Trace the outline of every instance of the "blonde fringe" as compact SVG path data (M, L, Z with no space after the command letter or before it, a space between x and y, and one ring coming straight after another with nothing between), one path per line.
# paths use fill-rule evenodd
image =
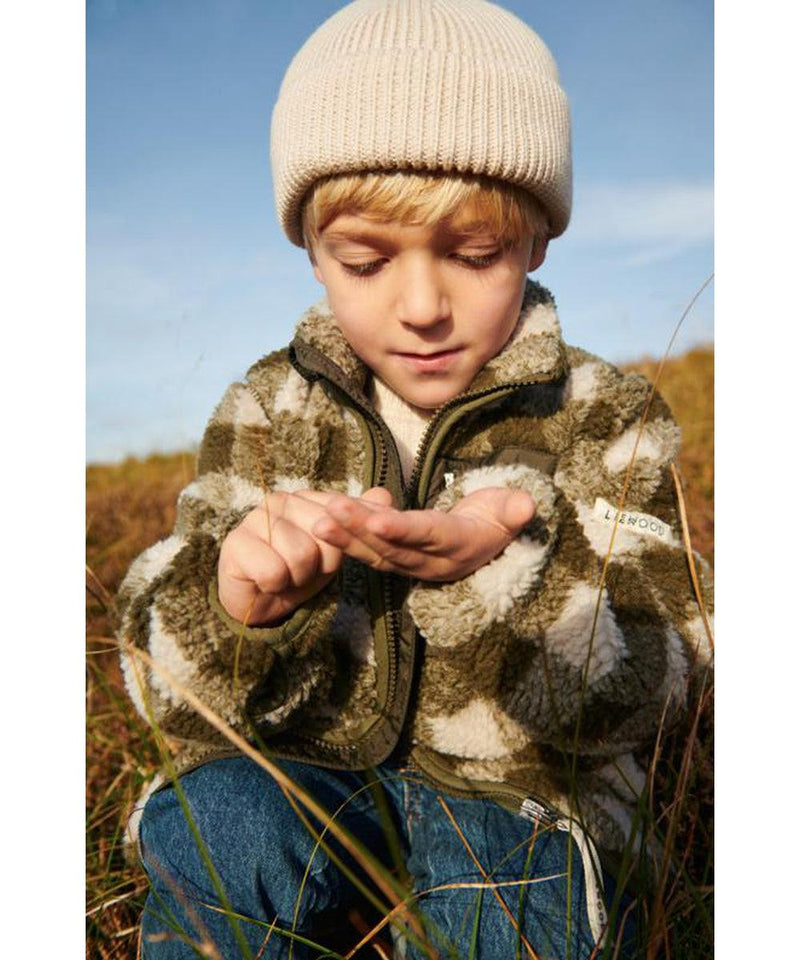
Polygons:
M307 248L311 249L327 225L340 214L353 213L381 222L393 222L426 227L445 224L454 230L468 234L487 231L507 246L514 246L527 236L548 237L549 225L543 209L533 195L515 185L479 176L450 173L395 171L339 175L319 180L309 191L302 209L303 236Z

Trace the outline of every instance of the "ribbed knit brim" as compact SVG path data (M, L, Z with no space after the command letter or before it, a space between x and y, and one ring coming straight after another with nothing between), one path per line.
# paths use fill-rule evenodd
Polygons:
M276 205L283 228L292 243L303 246L300 212L303 198L314 181L332 174L361 171L426 170L480 174L517 184L534 194L548 214L551 236L562 234L569 220L572 188L569 109L552 56L540 38L512 13L482 0L356 0L333 15L306 42L288 67L272 117L271 154Z

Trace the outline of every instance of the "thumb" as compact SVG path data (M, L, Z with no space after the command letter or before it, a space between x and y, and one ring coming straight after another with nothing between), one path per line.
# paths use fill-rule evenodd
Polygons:
M453 513L465 513L474 515L501 529L507 534L515 536L519 529L532 518L535 512L535 501L526 491L495 487L478 490L468 495L453 509Z
M504 526L515 533L534 516L536 506L532 497L526 492L522 490L509 490L504 501L500 506L499 519Z

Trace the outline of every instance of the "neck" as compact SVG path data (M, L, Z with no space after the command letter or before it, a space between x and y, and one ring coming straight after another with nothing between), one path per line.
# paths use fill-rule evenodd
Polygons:
M397 446L405 481L410 476L418 447L428 423L436 411L413 406L377 377L373 377L370 389L371 397L376 410L390 429Z

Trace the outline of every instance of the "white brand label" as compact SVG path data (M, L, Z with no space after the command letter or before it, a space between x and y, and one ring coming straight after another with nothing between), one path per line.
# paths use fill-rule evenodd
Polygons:
M628 531L652 537L666 543L673 542L672 530L670 526L654 516L644 513L627 510L621 510L601 498L597 498L593 509L593 519L608 525L612 525L616 522L618 526Z

